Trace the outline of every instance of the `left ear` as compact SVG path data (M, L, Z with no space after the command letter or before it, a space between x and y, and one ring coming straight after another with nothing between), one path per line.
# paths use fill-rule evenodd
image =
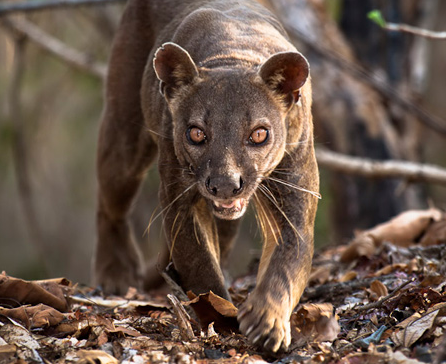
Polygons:
M259 71L259 75L266 84L274 91L284 96L286 102L290 106L298 101L300 94L299 90L305 83L309 75L309 65L306 59L298 52L281 52L273 55L264 62Z

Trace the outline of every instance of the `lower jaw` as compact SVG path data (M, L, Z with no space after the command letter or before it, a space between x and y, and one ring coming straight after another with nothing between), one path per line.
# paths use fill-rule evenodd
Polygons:
M238 219L242 217L246 211L247 207L247 204L244 205L241 210L235 209L219 209L217 210L214 206L213 211L213 213L217 218L225 220L234 220Z

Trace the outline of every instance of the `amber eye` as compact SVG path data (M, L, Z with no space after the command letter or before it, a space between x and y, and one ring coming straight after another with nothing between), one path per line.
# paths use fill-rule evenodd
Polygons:
M186 136L190 144L196 145L200 144L204 142L206 138L204 131L197 127L189 127L186 132Z
M260 145L266 142L268 138L269 134L269 131L266 129L262 127L255 129L250 136L249 139L250 142L255 145Z

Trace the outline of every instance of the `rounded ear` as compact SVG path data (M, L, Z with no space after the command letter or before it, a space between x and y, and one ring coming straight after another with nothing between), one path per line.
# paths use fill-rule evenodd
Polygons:
M309 75L309 64L303 55L298 52L281 52L273 55L263 63L259 71L259 75L268 86L272 89L285 97L285 99L289 105L298 101L300 95L299 90L305 83Z
M187 51L175 43L168 42L163 44L156 52L153 61L153 65L156 75L161 82L160 85L160 92L167 98L171 98L177 89L191 83L198 75L197 67Z

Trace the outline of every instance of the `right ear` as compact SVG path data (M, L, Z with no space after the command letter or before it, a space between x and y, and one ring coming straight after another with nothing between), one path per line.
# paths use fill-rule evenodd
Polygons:
M169 42L164 44L156 51L153 62L153 65L156 75L160 81L160 91L165 98L167 99L171 98L180 87L187 85L193 82L196 77L198 77L198 71L194 62L186 50L174 43Z

